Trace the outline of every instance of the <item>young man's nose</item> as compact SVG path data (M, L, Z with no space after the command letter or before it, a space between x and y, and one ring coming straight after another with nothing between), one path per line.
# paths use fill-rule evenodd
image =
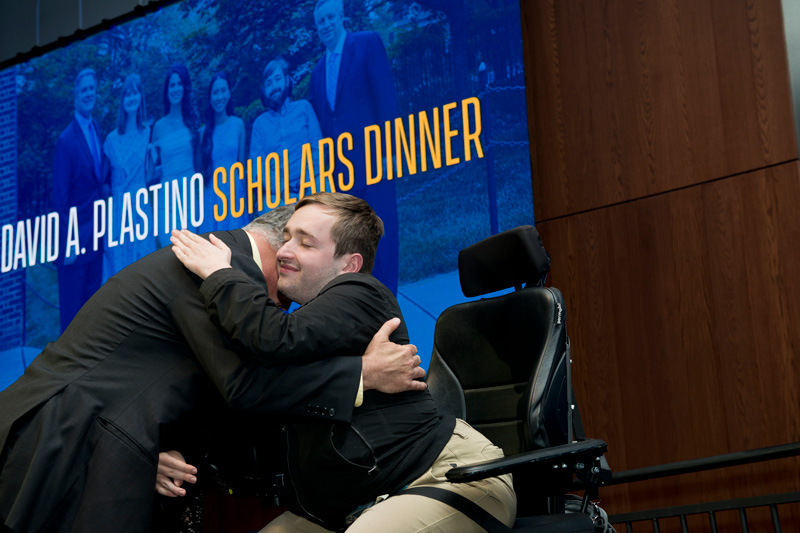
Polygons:
M292 254L290 246L290 241L283 244L278 250L275 257L279 260L286 259L290 258Z

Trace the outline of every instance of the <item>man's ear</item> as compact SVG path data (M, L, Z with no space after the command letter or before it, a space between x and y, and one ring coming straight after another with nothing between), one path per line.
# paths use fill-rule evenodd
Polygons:
M363 265L363 256L359 253L351 253L341 273L355 273L360 272Z

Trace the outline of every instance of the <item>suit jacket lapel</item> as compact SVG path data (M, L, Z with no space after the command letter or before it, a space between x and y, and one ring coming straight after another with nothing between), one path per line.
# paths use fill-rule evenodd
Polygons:
M96 175L94 160L88 143L81 127L76 118L73 117L72 126L73 132L81 154L83 158L84 158L89 169L91 169L91 174L95 180L99 180L99 176ZM99 131L96 127L93 119L92 124L95 128L95 132ZM102 165L102 153L97 154L100 158ZM102 150L99 146L97 150Z
M341 98L342 91L345 85L345 80L350 78L349 73L352 65L353 55L352 32L347 32L345 40L342 50L337 81L336 91L334 100L335 104L335 108L338 108Z
M315 70L318 70L319 77L312 75L312 92L315 108L320 125L327 122L328 117L333 114L327 98L326 90L327 68L327 56L324 50Z

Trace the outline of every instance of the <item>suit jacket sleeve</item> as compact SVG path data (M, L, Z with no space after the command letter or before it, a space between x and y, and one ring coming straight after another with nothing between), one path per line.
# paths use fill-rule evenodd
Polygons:
M338 357L296 365L268 368L246 354L225 336L223 332L210 321L195 284L191 283L170 302L170 310L173 322L218 390L233 409L264 415L275 415L295 419L310 419L349 422L360 383L361 359L354 357ZM235 250L235 244L229 237L229 232L220 232L220 236ZM260 270L250 258L252 265L242 264L245 268L250 267L254 276ZM196 277L184 269L185 276ZM234 259L242 259L240 252ZM251 286L259 288L253 281Z
M366 50L366 56L367 74L377 117L379 124L397 117L399 113L397 100L391 68L384 45L379 35L373 32L365 32L369 40Z
M326 113L324 97L324 85L321 83L324 78L324 53L322 57L318 62L312 71L309 90L309 101L316 116L321 130L325 130L323 124L326 120L324 113ZM330 132L325 132L325 135L331 135Z
M370 276L359 274L342 275L324 287L318 296L293 313L287 315L276 308L263 289L242 272L235 269L225 269L214 273L205 280L201 288L208 312L214 321L220 324L223 330L266 366L294 364L335 356L361 356L372 338L384 321L399 314L380 284ZM399 341L408 342L407 337Z
M276 415L291 418L319 418L349 422L360 380L361 366L360 358L340 357L299 365L267 368L256 360L238 352L216 327L209 323L205 310L196 297L183 292L173 302L173 317L176 324L183 333L199 362L231 408L264 415ZM309 409L309 406L320 406L325 409ZM201 328L208 331L197 332Z

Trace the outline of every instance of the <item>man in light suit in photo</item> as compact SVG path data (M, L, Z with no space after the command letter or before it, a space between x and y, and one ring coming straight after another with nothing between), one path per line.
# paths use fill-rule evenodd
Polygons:
M151 528L159 452L176 446L167 437L176 427L202 430L214 413L226 412L228 406L278 421L283 419L348 423L361 391L376 388L389 392L424 389L425 385L413 379L424 376L415 348L384 343L369 357L353 357L347 342L333 343L323 335L315 335L311 346L299 335L276 345L274 355L257 359L227 337L207 313L198 287L202 281L183 267L168 246L140 259L109 279L87 302L58 340L47 345L16 382L0 393L0 523L17 532L143 532ZM276 252L282 242L281 231L292 209L279 208L263 215L242 229L214 233L232 250L231 264L278 302ZM292 317L272 306L271 319L282 323ZM332 328L321 333L343 336ZM242 322L243 331L256 326ZM183 443L194 435L179 435Z
M74 94L75 115L73 119L59 136L56 144L53 167L52 198L54 208L59 213L60 229L60 247L62 252L57 261L59 284L59 301L61 332L65 329L80 308L100 286L102 281L103 246L101 240L98 250L93 250L92 238L94 201L108 196L110 189L107 173L108 166L104 156L99 128L92 116L96 100L97 78L95 71L87 68L79 72L75 79ZM69 212L73 206L77 210L79 238L78 249L70 248L70 257L66 257L68 232Z
M386 231L379 247L373 275L385 284L393 293L397 293L399 254L397 196L394 182L387 179L385 170L381 182L366 186L366 172L364 127L377 124L382 128L385 121L395 119L399 113L392 72L383 42L378 34L372 31L347 32L344 27L344 16L342 0L318 0L314 12L314 19L318 35L326 50L312 71L310 86L310 100L319 121L323 137L329 137L336 141L340 134L347 132L353 135L353 149L344 154L353 163L355 186L346 192L366 200L382 220ZM381 159L373 153L371 166L381 165ZM347 176L347 169L338 162L334 173L344 172ZM373 168L373 178L377 171Z

